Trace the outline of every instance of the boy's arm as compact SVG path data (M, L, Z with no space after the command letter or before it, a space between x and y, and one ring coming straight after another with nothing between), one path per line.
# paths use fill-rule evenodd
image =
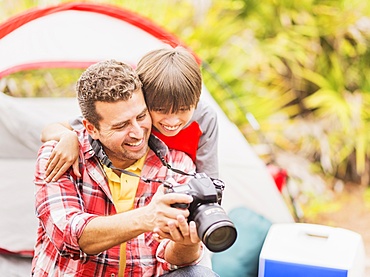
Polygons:
M47 141L53 140L60 141L61 137L66 133L74 131L68 122L59 122L57 123L52 123L48 125L45 126L41 132L41 134L40 138L43 143Z
M202 172L206 173L210 177L215 178L219 178L218 157L218 137L219 135L217 114L215 110L207 103L201 100L198 105L194 114L193 120L198 122L203 133L200 138L196 155L196 164L197 172Z
M77 135L69 124L68 122L63 122L59 123L53 123L48 125L42 130L41 135L41 141L44 142L51 140L59 141L52 153L46 165L46 181L48 182L57 180L61 177L63 173L67 171L70 166L72 166L74 174L80 178L80 175L78 165L78 161L79 145Z

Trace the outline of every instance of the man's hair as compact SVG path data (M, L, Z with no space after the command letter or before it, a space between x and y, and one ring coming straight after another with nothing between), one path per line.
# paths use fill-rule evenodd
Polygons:
M99 101L103 102L126 101L131 98L133 93L141 89L142 85L134 69L130 66L124 63L114 60L107 60L99 62L88 67L82 74L76 84L76 88L78 100L82 114L85 118L99 130L99 121L101 120L101 116L97 112L95 103Z
M193 54L183 47L179 46L175 48L165 48L152 51L146 54L139 62L137 66L137 72L143 85L143 91L149 111L155 111L161 108L164 113L174 112L178 112L180 108L190 108L192 106L196 107L198 103L201 92L202 82L201 70Z

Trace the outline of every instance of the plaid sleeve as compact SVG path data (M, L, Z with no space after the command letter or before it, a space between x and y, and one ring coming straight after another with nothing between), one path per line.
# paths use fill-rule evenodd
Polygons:
M182 267L199 264L198 263L202 260L204 253L204 249L203 244L201 244L201 248L202 252L198 259L191 263L182 265L174 265L167 262L164 258L165 251L167 246L170 241L169 239L163 239L157 249L156 256L157 259L162 265L163 270L168 271L172 271Z
M87 224L95 215L84 213L83 200L77 189L78 184L73 179L68 171L56 182L45 183L45 174L46 164L56 144L55 140L44 144L40 149L36 164L35 181L35 202L36 214L48 238L55 246L62 255L68 255L80 258L86 256L81 250L78 244L78 240Z

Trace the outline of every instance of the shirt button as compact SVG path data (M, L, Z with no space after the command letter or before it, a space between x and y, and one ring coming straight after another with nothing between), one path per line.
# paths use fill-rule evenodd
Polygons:
M113 273L112 272L110 276L112 277L115 277L115 274Z

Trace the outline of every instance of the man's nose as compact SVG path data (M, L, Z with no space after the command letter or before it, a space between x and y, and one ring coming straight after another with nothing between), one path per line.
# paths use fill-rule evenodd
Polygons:
M132 138L136 138L141 139L143 135L143 129L142 129L140 124L136 121L132 124L132 126L129 132L129 136Z

